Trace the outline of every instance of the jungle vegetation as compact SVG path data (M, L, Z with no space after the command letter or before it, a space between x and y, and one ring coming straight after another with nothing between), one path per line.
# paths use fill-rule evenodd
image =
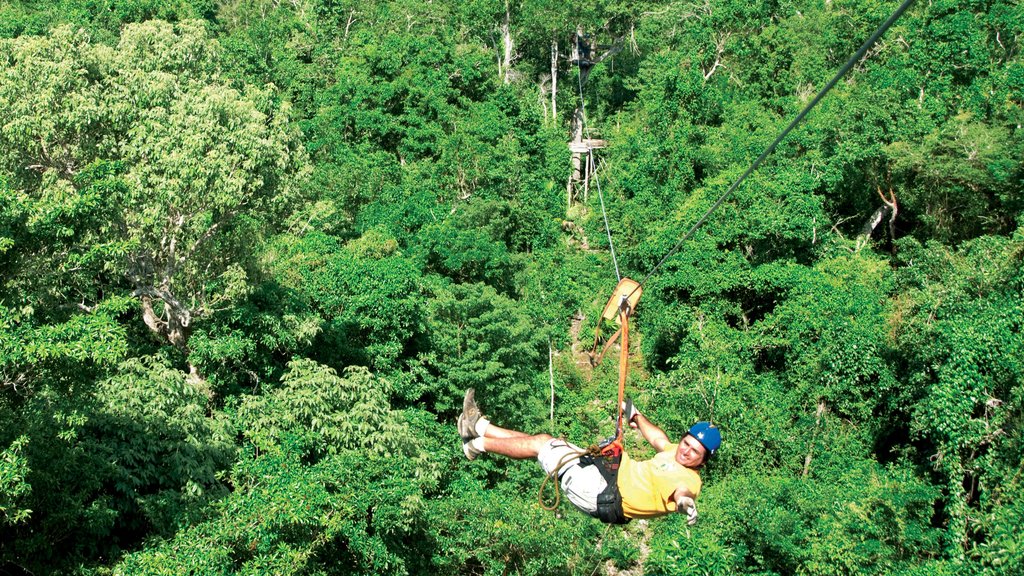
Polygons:
M705 471L696 527L674 517L609 529L564 505L556 515L536 502L542 474L533 462L464 458L454 424L469 386L495 422L590 443L613 432L616 368L612 360L592 369L584 354L616 279L600 203L603 198L620 272L635 279L645 275L898 5L880 0L596 0L582 4L533 0L5 0L0 7L0 574L551 575L1021 574L1024 548L1024 12L1015 0L933 0L913 5L807 118L648 282L633 321L629 394L649 417L676 436L697 420L712 419L726 440ZM585 184L571 183L570 138L585 126L585 137L606 141ZM573 48L591 46L585 81ZM626 444L641 457L651 455L634 433Z

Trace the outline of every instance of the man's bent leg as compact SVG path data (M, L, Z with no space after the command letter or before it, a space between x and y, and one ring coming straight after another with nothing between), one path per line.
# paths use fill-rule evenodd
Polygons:
M489 425L484 430L484 437L489 438L498 439L519 438L529 437L533 436L524 432L499 427L494 424L489 422Z
M553 437L547 434L527 435L520 432L497 429L501 431L521 435L504 437L494 437L490 436L490 429L495 428L492 424L488 429L488 435L482 438L483 447L485 451L516 459L523 459L536 458L541 451Z

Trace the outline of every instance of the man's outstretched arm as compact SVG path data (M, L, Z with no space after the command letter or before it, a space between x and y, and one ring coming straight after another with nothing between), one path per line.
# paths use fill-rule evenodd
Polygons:
M626 412L624 416L628 421L630 426L639 430L643 437L659 452L661 452L672 444L667 435L663 430L654 424L634 407L631 401L627 401L626 406Z
M680 486L673 493L672 498L676 505L676 512L686 514L688 525L693 525L697 522L698 514L695 503L695 495L689 489L684 486Z

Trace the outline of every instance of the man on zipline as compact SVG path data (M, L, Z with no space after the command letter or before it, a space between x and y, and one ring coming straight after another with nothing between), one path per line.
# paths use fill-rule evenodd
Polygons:
M665 432L650 421L627 400L623 417L633 428L637 428L659 454L645 461L632 460L623 450L617 470L617 480L614 487L610 487L598 465L589 463L584 450L572 444L544 433L534 435L498 427L483 416L475 401L473 389L468 389L464 399L464 409L457 422L458 430L463 442L463 451L470 461L487 451L515 459L537 458L540 465L549 476L557 474L562 489L570 501L583 512L609 522L598 507L609 506L606 494L614 493L621 523L636 518L651 518L674 512L686 513L690 525L697 521L695 501L702 484L697 471L720 446L721 436L719 429L708 422L697 422L678 444L672 443Z

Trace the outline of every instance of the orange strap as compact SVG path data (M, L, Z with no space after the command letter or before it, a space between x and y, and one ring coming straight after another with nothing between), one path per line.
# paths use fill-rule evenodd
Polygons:
M595 358L594 353L598 347L600 326L598 326L595 332L595 342L593 350L588 354L592 366L595 367L601 363L605 354L616 341L619 337L622 331L622 328L617 329L604 345L599 355Z
M616 427L616 437L601 449L602 456L618 456L622 451L623 425L623 405L625 397L625 387L628 376L629 332L629 317L638 303L642 292L640 284L628 278L622 278L604 308L601 318L610 320L616 316L620 327L608 340L599 355L595 357L600 338L601 319L596 323L594 349L589 353L591 364L597 366L611 346L621 337L621 344L619 362L619 382Z
M619 373L616 434L615 439L602 450L602 454L616 456L622 452L623 425L623 405L625 396L624 392L626 381L628 377L628 314L626 309L620 309L619 316L621 323L621 328L620 330L622 339L619 360Z

